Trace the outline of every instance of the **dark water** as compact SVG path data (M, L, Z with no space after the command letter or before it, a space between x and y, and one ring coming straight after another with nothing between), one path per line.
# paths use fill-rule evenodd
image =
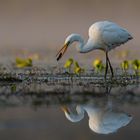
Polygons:
M89 91L85 91L81 90L81 87L73 87L65 88L61 91L53 92L55 88L49 89L44 83L43 87L41 84L30 84L25 87L21 84L15 84L13 87L13 84L5 85L5 84L0 86L0 139L5 140L27 140L31 139L38 140L46 140L44 139L52 140L79 139L83 140L100 139L100 140L105 139L117 140L118 139L130 139L135 138L135 140L139 139L140 133L139 134L140 126L140 111L140 89L139 85L123 87L93 87L93 89Z

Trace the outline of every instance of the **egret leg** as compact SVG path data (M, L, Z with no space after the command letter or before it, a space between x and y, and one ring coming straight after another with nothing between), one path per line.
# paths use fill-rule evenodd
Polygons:
M105 74L105 81L106 79L108 68L108 60L107 51L106 54L106 61Z
M112 66L109 59L108 54L106 51L106 55L107 59L111 72L111 77L114 77L113 67Z

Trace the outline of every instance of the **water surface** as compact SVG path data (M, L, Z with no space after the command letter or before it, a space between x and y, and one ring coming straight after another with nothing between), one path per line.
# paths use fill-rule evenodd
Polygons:
M0 138L3 140L11 139L16 140L21 139L25 140L32 139L36 140L40 139L43 140L48 139L52 140L59 139L83 139L81 140L92 139L131 139L135 136L135 139L139 139L140 133L139 135L140 123L139 119L140 115L139 111L140 107L140 89L138 85L133 86L121 87L94 87L94 90L88 92L80 90L78 86L76 91L74 87L64 88L62 92L61 91L53 92L49 89L50 90L45 89L45 85L37 84L38 83L30 85L29 83L30 88L29 89L20 85L21 84L16 84L16 90L11 89L11 85L1 85L0 94Z

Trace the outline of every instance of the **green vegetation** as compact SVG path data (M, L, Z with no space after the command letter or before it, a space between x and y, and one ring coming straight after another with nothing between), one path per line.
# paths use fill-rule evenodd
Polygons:
M31 67L32 65L32 59L30 58L24 59L20 58L16 58L16 67L18 68Z
M70 73L72 65L74 61L73 58L70 58L65 62L64 67L67 71L69 73Z
M134 71L135 74L138 75L140 74L140 60L135 59L135 60L132 61L132 67Z
M105 67L102 61L103 60L97 59L96 58L93 62L93 67L95 70L95 72L100 73L104 71L105 69Z
M67 59L64 65L64 67L67 73L68 71L69 75L71 73L76 74L80 75L78 74L84 73L85 70L79 65L77 61L76 62L73 58L69 58L68 61Z

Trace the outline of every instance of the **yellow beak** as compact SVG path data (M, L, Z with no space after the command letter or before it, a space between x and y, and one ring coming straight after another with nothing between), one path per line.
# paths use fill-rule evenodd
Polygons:
M63 106L61 107L62 111L63 111L69 114L70 114L69 110L68 109L66 106Z
M57 61L59 61L60 57L61 59L62 57L66 51L68 47L67 43L66 45L65 43L64 45L59 51L56 56L57 57Z

